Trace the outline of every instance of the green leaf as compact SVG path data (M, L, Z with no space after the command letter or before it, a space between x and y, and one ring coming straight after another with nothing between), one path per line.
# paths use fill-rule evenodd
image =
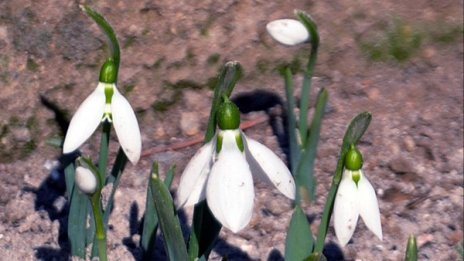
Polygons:
M294 176L297 172L298 163L300 159L301 155L301 151L300 147L298 143L296 130L296 121L294 112L295 110L295 100L294 95L293 76L290 67L286 67L283 73L285 81L286 96L287 102L286 106L287 114L287 120L289 139L289 160L292 171L291 171Z
M344 165L344 161L346 154L349 150L351 145L356 145L362 137L368 127L372 117L369 112L364 112L359 114L352 120L345 133L336 169L325 205L323 215L319 227L315 251L321 253L323 249L328 228L333 209L334 202L337 190L342 177Z
M222 227L222 226L215 218L211 212L205 200L203 200L195 205L192 229L192 233L190 237L189 244L189 252L190 260L193 260L198 257L208 259L209 254L212 249Z
M357 144L367 129L371 121L372 115L368 112L364 112L359 114L352 120L344 137L344 143L346 143L349 145L353 144Z
M104 210L104 214L103 221L104 219L105 228L107 228L110 214L111 214L113 205L114 205L114 198L116 191L119 186L120 180L128 160L125 154L122 149L120 147L114 164L110 175L107 180L108 185L111 181L113 184L112 189L109 197L108 198L107 204L105 209Z
M307 121L309 106L309 101L312 79L317 60L318 51L319 43L319 36L318 32L317 25L308 14L300 10L296 10L295 14L302 23L306 28L310 35L311 49L304 77L302 89L300 109L299 124L300 135L303 148L306 144L307 133L308 127Z
M317 24L316 23L309 14L301 10L295 10L295 14L300 21L305 26L308 31L310 35L310 38L311 44L314 48L318 48L320 43L320 41Z
M314 243L311 230L310 225L305 214L299 205L296 205L292 216L287 234L285 249L285 260L290 261L300 261L304 259L309 256L312 252Z
M111 123L110 123L106 121L102 123L102 131L100 143L100 147L99 162L98 167L99 165L99 184L104 185L105 183L106 175L107 171L108 155L109 147L109 143L111 128Z
M151 260L154 252L156 236L158 226L158 222L159 222L152 195L151 182L149 178L146 199L146 206L145 210L143 227L140 243L143 253L143 260ZM169 170L163 183L169 188L171 187L175 172L175 165L169 169ZM153 167L158 168L158 164ZM158 170L154 171L158 174Z
M406 253L405 257L405 261L417 261L418 257L417 258L418 251L416 239L414 235L410 235L409 239L408 240Z
M46 144L57 148L62 148L63 142L63 138L61 137L52 137L54 138L50 138L46 140Z
M216 112L222 101L223 96L230 97L235 85L240 78L242 74L242 69L239 63L235 61L231 61L226 63L219 76L218 77L218 82L215 87L215 91L209 118L208 122L207 129L205 136L205 143L211 140L215 134L217 122L216 121Z
M305 150L299 162L296 175L296 181L297 191L296 200L297 204L301 204L301 201L308 202L315 199L316 180L314 176L314 166L320 134L321 124L328 98L328 93L324 88L319 92L316 108L311 127L307 140Z
M319 253L312 253L310 256L303 260L306 261L327 261L327 259L323 254Z
M348 152L351 145L356 145L362 137L367 129L371 121L372 117L371 113L367 112L362 112L355 117L351 122L344 136L341 151L337 165L335 177L335 182L338 184L340 181L342 176L344 164L344 160L347 152Z
M73 185L72 188L68 188L68 191L71 191L69 216L68 217L68 237L70 242L71 248L71 255L79 257L85 259L86 247L86 243L87 219L90 201L86 195L82 193ZM75 164L71 163L65 168L65 172L66 180L74 180L75 170Z
M179 220L175 210L173 200L167 187L159 178L157 171L158 170L157 163L154 162L150 181L151 191L161 230L163 234L166 251L170 260L189 260L185 243L182 233Z
M108 38L110 43L111 51L111 55L116 66L116 80L120 63L120 50L119 43L117 39L116 35L113 29L103 16L91 8L85 5L80 5L80 8L97 23L102 30Z

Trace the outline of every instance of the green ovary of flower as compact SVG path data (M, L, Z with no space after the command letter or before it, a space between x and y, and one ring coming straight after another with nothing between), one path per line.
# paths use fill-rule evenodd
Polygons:
M240 124L240 112L237 106L233 103L227 98L225 98L225 100L223 104L219 107L216 116L218 125L221 130L234 130L239 128Z
M361 169L363 165L363 157L362 155L356 147L352 144L350 147L350 148L345 157L344 163L346 169L354 171Z

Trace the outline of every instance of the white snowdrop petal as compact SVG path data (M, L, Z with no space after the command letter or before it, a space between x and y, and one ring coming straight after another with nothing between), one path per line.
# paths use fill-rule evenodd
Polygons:
M271 22L266 25L266 28L269 34L277 41L283 44L293 46L304 42L309 39L309 34L307 30L301 22L297 20L293 19L279 19Z
M131 106L127 100L119 92L115 85L114 89L114 93L112 97L111 108L113 124L120 144L124 152L128 158L133 164L137 163L140 157L141 151L141 136L139 126L134 112Z
M340 244L344 246L348 243L352 236L356 227L359 215L358 204L358 198L356 185L346 169L343 174L343 177L339 186L335 200L333 213L334 221L334 226L336 235Z
M382 232L381 221L378 203L375 191L371 184L365 176L361 173L361 178L358 183L358 200L360 215L366 225L381 241L382 239Z
M236 147L224 146L218 156L218 159L213 166L207 182L206 195L208 205L216 219L225 227L236 233L243 229L247 225L251 219L252 215L254 196L253 182L250 170L243 153ZM224 143L233 144L229 138L224 136Z
M282 160L271 150L262 144L250 138L246 137L246 151L247 160L250 165L251 170L253 174L258 176L276 187L282 194L291 199L295 199L295 183L290 171Z
M99 83L97 87L84 101L79 107L72 118L67 131L63 146L63 153L70 153L77 149L90 137L100 124L105 108L105 103L104 84Z
M218 135L222 136L222 140L221 153L224 151L235 151L235 150L239 151L237 143L237 139L236 138L242 133L238 130L219 130Z
M79 166L76 168L75 175L75 182L78 188L83 192L87 194L92 194L96 191L97 185L97 181L95 176L89 169Z
M189 162L184 170L180 179L179 185L177 191L176 204L178 208L185 206L189 206L193 205L197 203L205 198L205 187L207 178L211 167L214 150L214 139L208 143L204 145L200 148Z

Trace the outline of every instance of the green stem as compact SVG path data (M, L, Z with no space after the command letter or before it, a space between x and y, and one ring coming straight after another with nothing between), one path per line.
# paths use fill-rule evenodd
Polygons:
M111 129L111 123L104 121L102 124L102 132L100 146L99 165L98 163L99 171L99 181L102 187L105 185L106 174L106 170L108 162L108 157L109 141Z
M96 235L95 235L98 246L98 252L100 261L107 261L107 249L106 236L105 227L103 221L102 212L101 199L101 190L99 190L91 197L92 208L94 216L96 231Z
M108 38L110 42L111 51L111 55L116 66L116 72L115 79L117 79L119 66L120 62L120 47L115 33L112 27L111 26L102 15L91 8L87 6L83 5L80 5L81 9L88 15L97 23L104 33Z
M332 214L334 202L339 183L334 179L331 186L326 202L322 218L317 237L316 245L315 246L314 253L322 253L324 246L325 240L329 225L331 216Z
M294 111L295 107L295 103L293 81L291 69L287 67L283 73L284 74L285 84L287 103L287 123L288 129L287 129L289 137L289 160L293 176L296 175L297 171L298 163L300 159L301 150L298 144L296 129L296 121Z
M300 110L300 117L299 119L300 123L299 127L302 144L301 142L302 149L306 146L307 134L308 128L307 119L309 107L309 99L311 86L311 82L314 71L315 65L316 65L319 42L320 41L318 32L317 25L311 17L303 11L297 10L295 13L298 18L303 24L306 28L310 34L311 48L309 59L304 77L301 99Z
M299 127L302 147L304 148L306 143L307 138L308 126L307 120L309 107L310 92L311 88L312 78L317 59L317 54L318 46L312 45L309 60L306 71L304 77L301 97L299 121L300 121Z

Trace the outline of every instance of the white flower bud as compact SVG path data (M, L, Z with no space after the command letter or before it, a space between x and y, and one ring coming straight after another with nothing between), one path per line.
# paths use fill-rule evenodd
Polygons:
M307 30L303 24L299 21L294 19L279 19L271 22L266 25L266 28L268 32L274 39L280 43L287 45L292 46L305 42L309 39L309 34Z
M76 168L75 177L75 182L78 188L83 192L87 194L92 194L96 191L97 185L97 181L95 175L88 169L80 166Z

